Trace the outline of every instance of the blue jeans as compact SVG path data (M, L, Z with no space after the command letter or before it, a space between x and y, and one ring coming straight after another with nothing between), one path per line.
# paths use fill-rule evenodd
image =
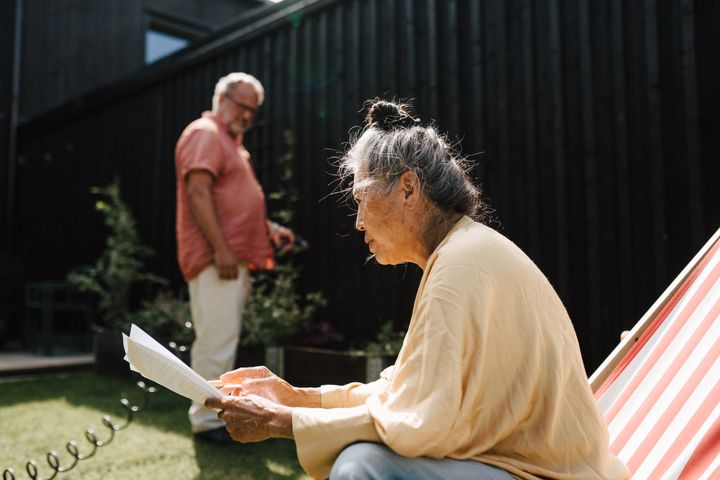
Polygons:
M343 450L334 463L330 475L330 480L390 480L419 479L496 480L511 480L516 478L504 470L472 460L456 460L447 458L438 460L425 457L408 458L397 454L388 447L384 445L373 443L362 442L350 445Z

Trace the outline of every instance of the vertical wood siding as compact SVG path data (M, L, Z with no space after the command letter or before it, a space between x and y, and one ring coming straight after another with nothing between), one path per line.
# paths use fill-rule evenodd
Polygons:
M294 133L296 185L301 195L294 227L313 247L301 258L304 289L323 289L331 303L321 316L350 337L370 337L380 324L392 319L400 327L408 320L420 272L414 266L380 267L366 261L361 236L353 232L352 209L336 203L330 160L342 150L349 128L360 124L362 102L376 96L412 99L419 116L432 120L477 163L472 172L495 210L496 226L534 259L560 293L573 319L589 369L596 366L615 344L621 330L629 328L720 223L715 185L719 177L717 157L718 55L715 26L720 19L716 2L682 0L619 0L563 2L556 0L321 0L288 3L288 15L257 30L251 28L190 61L179 59L165 71L129 86L115 85L115 93L91 107L68 107L61 120L35 119L23 126L22 162L17 171L18 241L36 278L61 277L72 265L90 261L102 245L102 225L86 189L120 175L124 194L136 214L143 239L158 252L152 268L180 281L175 261L174 219L175 189L173 146L184 126L208 107L216 78L233 69L255 73L266 86L267 102L247 141L266 191L276 188L278 171L274 160L285 152L283 131Z

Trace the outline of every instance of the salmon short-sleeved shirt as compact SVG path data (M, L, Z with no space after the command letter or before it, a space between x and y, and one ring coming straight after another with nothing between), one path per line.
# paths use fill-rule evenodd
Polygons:
M243 145L241 139L235 140L230 136L224 123L211 112L204 112L201 117L188 125L178 140L175 153L175 162L177 182L177 198L176 227L179 265L186 281L190 281L209 265L213 263L213 249L193 216L188 198L186 180L188 173L194 170L204 170L212 174L215 180L213 186L213 200L223 233L238 261L245 262L251 267L265 269L274 267L273 253L270 243L266 220L266 209L264 193L256 178L250 162L250 155Z

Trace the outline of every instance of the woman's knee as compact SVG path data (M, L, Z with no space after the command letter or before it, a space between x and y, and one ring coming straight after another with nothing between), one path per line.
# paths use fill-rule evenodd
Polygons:
M345 448L340 454L333 465L330 476L330 480L375 480L379 479L382 472L385 472L382 478L387 478L388 468L387 461L391 454L387 446L372 443L362 442L353 444Z

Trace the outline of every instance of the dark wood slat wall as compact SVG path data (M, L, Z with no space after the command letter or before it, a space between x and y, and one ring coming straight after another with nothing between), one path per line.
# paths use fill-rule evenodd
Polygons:
M484 104L483 53L483 31L482 27L484 15L481 9L481 0L472 0L466 4L461 4L461 22L459 27L463 35L460 46L462 52L460 64L460 75L470 79L470 88L461 92L461 98L463 102L461 106L461 124L473 126L467 130L466 136L463 140L463 149L469 153L474 153L473 159L476 163L475 175L479 178L486 178L486 157L482 154L484 147L484 127L483 120Z
M645 21L644 36L645 63L647 79L647 85L645 91L647 98L647 157L649 161L651 198L652 198L651 214L653 223L653 238L652 242L653 262L656 274L654 283L656 288L661 288L660 279L664 276L667 269L666 264L666 244L664 237L667 230L665 215L666 201L663 188L665 171L665 163L663 139L661 134L662 122L662 111L660 101L660 84L658 58L657 4L651 0L644 0L643 13Z
M314 246L301 259L304 290L323 289L331 303L321 317L351 337L369 337L381 323L391 320L401 327L408 319L420 272L414 266L387 268L366 264L362 237L353 231L352 209L335 203L330 161L342 149L349 129L361 121L360 107L365 99L376 96L412 98L421 117L432 118L477 161L472 174L479 179L495 211L496 225L534 259L559 291L575 323L588 367L593 369L615 344L620 331L631 326L720 223L720 209L712 194L719 171L714 156L718 140L718 91L717 48L709 44L720 10L709 1L623 1L491 0L320 0L302 12L213 51L200 61L174 64L162 75L127 89L93 110L70 106L77 120L52 125L43 131L29 123L20 149L27 160L18 167L18 239L34 278L60 278L71 265L90 261L102 246L102 226L87 189L120 174L126 198L136 213L143 239L159 252L151 266L179 283L174 246L174 143L185 125L209 106L215 80L230 69L256 73L267 87L266 105L247 141L266 191L276 189L279 171L273 160L286 151L283 134L289 128L295 135L295 177L301 197L294 227Z
M581 183L584 194L586 237L586 247L584 251L585 274L587 285L587 295L586 299L588 311L593 313L589 315L588 334L593 340L596 334L603 331L607 317L605 306L611 303L605 296L605 277L602 267L602 252L600 242L602 228L600 219L602 206L600 200L598 163L596 149L595 105L593 99L595 76L592 60L591 37L590 0L580 0L578 8L578 40L579 46L578 55L580 75L580 120L581 124L579 154L585 167ZM581 346L586 353L590 349L590 354L595 355L593 342L588 345L588 339L580 338Z
M612 87L611 98L614 114L611 120L612 126L610 134L613 144L611 154L614 158L617 208L617 217L615 227L616 232L630 232L633 221L628 206L631 205L631 187L627 148L628 142L627 121L625 53L624 18L621 0L614 0L609 4L610 12L610 43L609 50ZM618 280L618 312L632 311L634 284L632 280L632 260L633 254L630 242L620 241L618 246L615 250L619 269Z
M144 66L146 26L150 23L150 12L160 12L195 19L199 25L217 28L230 19L262 3L258 2L240 2L233 0L204 0L200 2L179 2L175 0L125 0L121 2L108 2L88 0L57 0L51 3L41 0L23 0L24 17L22 46L23 50L21 99L21 115L25 117L37 114L64 101L118 78ZM15 4L15 0L7 0L2 3Z
M10 249L12 233L9 228L12 220L6 217L12 206L8 204L10 195L14 187L13 172L15 165L11 165L9 158L11 145L10 144L13 72L15 28L16 6L16 1L0 2L0 251L5 252Z
M697 87L699 127L699 151L700 164L704 185L708 187L707 178L720 179L720 164L717 160L717 148L716 141L720 127L720 97L717 93L717 87L720 83L720 64L717 60L720 56L720 31L717 27L717 20L720 16L720 2L709 0L697 0L694 4L695 17L694 21L696 57ZM717 200L717 188L713 188L714 182L709 187L703 190L701 202L703 213L703 227L713 220L720 217L720 204Z
M548 164L554 159L556 185L555 192L557 227L555 231L557 248L558 271L557 282L561 295L567 298L569 294L570 273L569 258L562 253L569 250L568 198L567 193L568 176L567 171L567 158L565 152L565 122L564 115L562 67L560 31L559 4L558 0L550 0L548 5L549 15L547 27L549 31L550 41L550 52L548 77L549 83L549 94L551 98L550 118L546 122L553 128L548 137L553 140L548 155ZM538 214L533 217L538 218Z
M509 26L513 31L513 35L520 35L521 41L516 43L515 50L520 61L509 67L518 73L511 72L510 77L514 79L510 97L512 103L511 130L522 134L520 142L512 142L510 155L520 160L514 174L506 174L507 182L513 177L517 178L521 188L514 187L514 201L518 204L525 204L528 208L518 209L517 216L517 225L525 224L524 238L520 239L531 251L539 252L542 237L541 228L540 208L543 204L538 197L542 182L536 182L541 171L545 171L538 159L541 154L538 148L538 125L536 108L539 108L536 95L535 75L536 63L533 46L535 42L532 20L532 4L530 0L520 2ZM525 203L524 199L529 197L530 201Z
M436 0L426 0L426 12L425 16L427 41L427 49L423 52L426 56L425 61L427 65L427 92L426 97L422 103L426 104L426 111L425 115L431 118L439 118L438 105L438 59L440 50L438 48L437 21L439 14L437 10L437 4Z

